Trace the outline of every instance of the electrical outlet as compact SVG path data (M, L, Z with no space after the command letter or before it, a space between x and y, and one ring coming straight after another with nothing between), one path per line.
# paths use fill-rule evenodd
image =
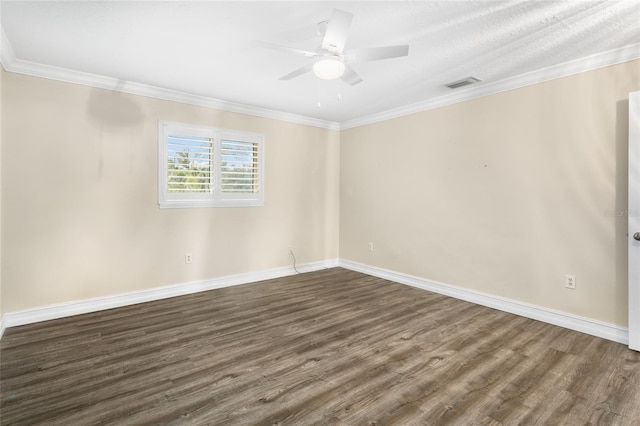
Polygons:
M288 248L288 254L290 255L294 255L293 248L294 247L290 246Z
M191 264L193 261L192 254L190 253L186 253L185 256L185 264Z
M372 242L369 242L368 245L368 251L369 251L373 252L374 250L374 246Z
M566 277L565 283L565 287L569 289L576 289L576 279L575 275L567 274Z

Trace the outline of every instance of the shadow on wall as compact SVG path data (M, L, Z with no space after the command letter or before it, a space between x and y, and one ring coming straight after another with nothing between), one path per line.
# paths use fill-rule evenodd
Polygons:
M133 100L133 96L121 92L126 83L122 80L117 83L115 88L111 90L92 88L87 105L87 111L88 115L92 121L101 126L118 127L129 127L138 124L145 118L139 105Z
M87 120L97 131L96 139L98 156L97 173L97 180L102 180L106 161L111 163L112 168L119 164L123 152L129 151L129 171L130 173L134 159L133 144L137 140L133 133L142 129L145 117L141 107L136 101L136 96L121 92L127 82L120 80L115 86L113 90L92 88L86 106ZM119 144L122 149L114 156L112 147ZM115 136L118 134L122 135L124 131L129 137ZM111 149L107 149L106 145L110 145Z

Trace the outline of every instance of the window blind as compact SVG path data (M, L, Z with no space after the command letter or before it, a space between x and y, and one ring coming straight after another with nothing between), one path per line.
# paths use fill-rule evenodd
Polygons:
M167 188L170 193L210 193L214 186L212 165L214 152L213 147L214 142L212 138L185 135L169 134L167 140Z
M205 126L163 121L158 122L158 145L159 163L158 174L158 203L161 208L222 207L264 206L264 135L234 130L217 129Z
M220 146L221 163L220 170L220 190L224 193L255 193L259 192L260 186L259 178L260 174L259 165L259 145L253 142L222 139Z

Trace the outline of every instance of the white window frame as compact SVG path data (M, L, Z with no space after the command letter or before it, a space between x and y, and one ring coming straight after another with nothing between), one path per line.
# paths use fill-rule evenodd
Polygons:
M186 208L209 207L241 207L264 206L264 136L259 134L235 130L228 130L196 125L160 120L158 126L158 203L160 208ZM170 134L174 134L199 137L213 138L212 188L210 192L186 193L173 193L168 191L168 139ZM223 192L220 187L222 162L221 155L221 148L223 140L253 143L258 146L258 191L250 193L237 193Z

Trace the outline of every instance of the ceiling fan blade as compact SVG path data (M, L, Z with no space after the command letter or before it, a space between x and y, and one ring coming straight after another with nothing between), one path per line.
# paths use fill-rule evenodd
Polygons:
M350 85L353 86L363 81L361 77L348 65L345 66L345 71L341 77L341 79Z
M295 70L294 71L279 78L279 80L289 80L304 74L311 71L313 68L313 62L311 62Z
M354 49L343 52L345 60L352 63L361 62L373 61L393 58L406 56L408 55L409 45L397 45L395 46L389 46L366 48Z
M256 45L265 48L285 53L289 53L309 58L313 58L319 55L315 52L312 52L290 47L268 42L260 41L255 41Z
M342 53L348 37L351 24L353 18L353 14L338 9L334 9L331 17L329 20L323 41L322 48L337 53Z

